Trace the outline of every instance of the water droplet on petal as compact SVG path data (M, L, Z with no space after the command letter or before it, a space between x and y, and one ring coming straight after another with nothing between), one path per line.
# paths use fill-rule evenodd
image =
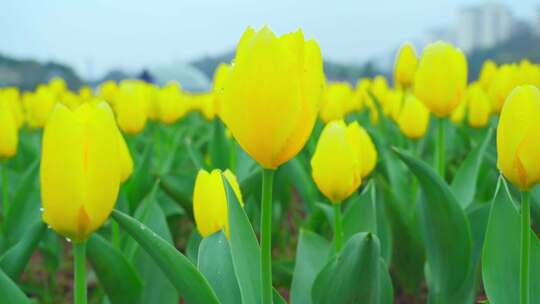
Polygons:
M70 243L71 241L71 239L66 237L65 240Z

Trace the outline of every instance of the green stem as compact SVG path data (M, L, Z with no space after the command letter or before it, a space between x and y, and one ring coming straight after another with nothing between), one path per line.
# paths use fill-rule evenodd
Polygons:
M439 175L444 179L445 177L445 160L446 162L445 155L445 135L444 124L445 120L442 118L438 118L438 127L437 146L437 150L436 148L438 167L437 165Z
M341 250L343 242L343 231L342 222L341 207L341 203L335 203L334 205L333 203L334 215L334 236L335 248L337 254L340 250Z
M74 304L87 304L86 275L86 243L84 242L78 243L74 242L73 245L74 271L75 284L74 289Z
M2 172L2 202L4 223L6 221L9 208L8 195L8 173L7 162L3 162L0 169Z
M412 140L410 141L411 145L411 152L414 158L421 159L420 146L420 140ZM412 175L412 200L413 204L416 204L416 201L418 189L418 181L415 175Z
M521 219L521 247L520 270L520 304L529 304L529 281L530 277L529 273L530 251L530 207L529 192L522 192Z
M159 129L159 125L156 123L154 126L154 144L156 156L158 172L161 172L161 161L162 157L161 144L161 138Z
M112 233L112 243L114 248L120 249L120 232L118 223L116 221L112 221L111 223Z
M275 171L271 169L263 169L262 190L261 226L261 260L262 304L272 304L272 282L271 249L271 240L272 232L271 234L272 220L272 193L274 173Z

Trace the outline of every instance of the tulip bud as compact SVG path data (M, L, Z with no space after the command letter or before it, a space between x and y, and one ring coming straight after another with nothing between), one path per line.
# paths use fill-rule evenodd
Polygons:
M221 63L216 69L214 76L213 82L214 104L215 112L218 116L220 111L221 97L226 79L228 78L231 67L230 65Z
M18 129L16 120L13 112L6 101L0 100L0 159L5 159L13 157L17 153L18 139Z
M386 102L388 93L389 91L389 87L386 78L380 75L376 76L371 84L371 92L375 97L380 104L384 106L385 102Z
M428 109L438 117L446 117L456 108L463 97L467 82L467 61L462 51L445 42L437 42L427 46L423 52L415 75L414 94L419 100L425 104Z
M28 121L31 127L36 128L43 128L45 125L49 116L58 100L56 98L54 94L46 86L40 85L37 90L35 94L31 95L27 95L32 97L29 97L27 105Z
M457 125L461 125L462 124L465 117L467 106L467 102L465 94L460 101L457 106L452 112L450 116L450 120L455 124Z
M475 128L480 128L486 126L489 120L491 112L491 103L489 98L483 89L478 85L471 85L467 95L468 115L468 121L469 125Z
M229 237L228 214L228 208L226 195L222 175L230 184L239 202L243 207L243 201L238 182L233 173L226 169L223 175L219 169L215 169L210 173L204 170L200 170L196 178L193 197L193 209L195 221L199 232L201 236L206 237L214 233L223 229L227 238Z
M494 75L488 90L489 96L490 96L493 108L497 113L501 111L503 104L512 90L518 83L518 71L517 66L513 65L503 65L498 69L496 74Z
M488 90L489 87L494 77L497 72L497 66L495 62L491 60L486 60L483 64L480 72L479 79L480 84L484 90Z
M377 152L374 144L371 138L364 128L362 127L355 121L348 125L348 133L351 138L351 142L355 149L355 154L359 161L361 169L361 177L364 178L370 174L376 166L377 160Z
M540 151L540 91L535 87L531 85L517 86L510 94L504 103L501 113L497 131L497 144L498 160L497 164L503 175L522 190L527 190L532 188L536 184L540 182L540 163L539 159Z
M326 125L323 130L318 141L315 152L311 160L312 176L319 190L334 204L338 204L350 196L361 184L362 171L361 164L359 157L359 143L353 142L359 139L352 126L347 127L343 121L333 121Z
M411 139L419 139L425 136L428 129L430 116L429 111L422 102L420 102L414 95L410 94L405 98L403 106L399 115L398 121L398 125L400 129L404 135Z
M141 82L132 80L124 81L120 84L119 91L114 102L118 125L125 133L133 135L140 132L144 129L148 117L149 97L149 91L145 84Z
M118 92L118 87L116 83L112 80L108 80L100 85L99 88L99 96L104 99L104 100L110 104L112 104L114 101Z
M265 168L275 168L294 157L302 149L311 133L318 114L319 105L324 79L321 54L318 44L312 40L305 40L302 31L290 33L277 38L269 28L265 27L258 31L248 28L238 44L236 57L225 82L220 107L221 117L239 144L248 154Z
M343 119L346 114L349 105L352 99L352 94L353 94L351 86L347 83L332 83L327 85L326 85L321 103L320 115L323 122L327 123L333 120Z
M118 136L119 132L115 123L113 113L105 102L99 103L84 103L73 112L62 104L58 104L53 111L49 120L45 127L43 136L40 172L41 193L43 212L43 220L59 233L75 241L84 241L91 233L99 228L107 218L111 212L117 199L120 183L122 176Z
M398 88L406 89L412 86L414 79L414 75L418 61L416 53L411 43L406 43L401 46L396 57L394 68L394 85Z
M181 114L182 114L178 105L182 100L181 89L179 83L172 82L160 89L158 91L156 99L157 110L159 118L163 123L167 124L171 124L175 122L179 119Z

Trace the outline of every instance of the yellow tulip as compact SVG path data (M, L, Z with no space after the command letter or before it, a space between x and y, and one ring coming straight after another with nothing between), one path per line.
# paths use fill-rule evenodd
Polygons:
M193 198L193 208L194 216L197 228L202 237L206 237L223 229L227 238L229 237L228 214L227 200L222 175L230 184L239 202L243 207L243 202L241 192L236 178L232 172L226 170L222 173L218 168L209 173L203 169L199 171L195 182Z
M375 97L379 103L379 104L383 105L386 101L388 92L389 92L389 88L388 83L385 77L378 75L373 80L371 84L371 92Z
M376 166L378 155L374 144L371 138L365 129L362 127L355 121L348 125L347 131L355 150L355 154L359 161L361 169L361 177L364 178L370 174Z
M214 105L215 113L219 115L220 109L220 105L221 101L220 100L224 86L225 82L228 77L230 69L230 65L222 63L216 69L214 76L213 83L213 87Z
M28 95L27 105L28 121L30 126L34 128L43 128L46 123L48 118L54 107L57 102L56 96L52 93L48 87L42 85L37 88L35 95Z
M234 63L225 82L221 100L221 117L239 144L248 154L265 168L275 168L294 157L304 146L312 130L317 117L324 79L321 54L318 44L313 40L305 40L301 30L278 37L268 28L265 27L258 31L248 28L239 42Z
M493 78L489 87L488 93L491 99L492 104L493 108L497 113L501 111L503 104L512 90L518 83L519 79L518 74L518 69L516 65L510 65L506 64L501 66L497 71Z
M179 110L180 109L178 105L181 101L182 97L181 89L179 84L175 82L171 82L162 88L158 90L156 100L157 110L159 118L163 123L167 124L171 124L177 121L180 117L181 113Z
M119 91L114 102L117 121L119 126L125 133L133 135L143 131L148 117L149 97L149 90L145 84L139 81L129 80L127 81L123 81L120 85Z
M497 164L503 175L522 190L529 190L535 185L540 182L540 163L539 159L540 151L540 90L531 85L517 86L507 98L502 108L497 133L497 144L498 160Z
M50 89L53 93L58 98L64 94L67 90L67 85L64 79L57 77L53 77L53 78L49 80L49 87Z
M350 84L346 83L331 83L326 85L323 93L323 97L321 101L320 108L320 115L323 122L327 123L333 120L343 119L346 114L349 106L351 102L353 93Z
M394 68L394 83L397 88L407 89L412 86L414 80L414 76L416 68L418 61L416 53L411 43L406 43L401 46L396 57Z
M447 43L440 41L429 45L424 49L415 75L414 90L414 95L425 104L428 109L438 117L446 117L457 107L465 92L467 81L467 61L462 51Z
M104 101L100 103L85 103L75 110L71 111L61 103L56 106L44 130L40 171L41 194L43 211L43 220L60 234L77 242L83 241L94 231L100 227L110 214L117 198L122 175L118 133L113 114L109 107Z
M78 95L70 91L67 91L62 94L60 101L62 104L66 105L69 109L73 110L77 108L83 101Z
M11 110L18 130L24 123L24 115L22 107L20 93L18 88L14 87L8 87L0 90L0 102L4 102L7 103L7 107Z
M9 105L7 101L0 100L0 159L5 159L13 157L17 153L18 139L18 128L15 116Z
M471 85L467 95L468 119L469 125L475 128L480 128L486 126L489 121L489 119L491 112L491 104L490 100L488 96L482 88L478 85Z
M118 86L115 81L111 80L108 80L100 85L98 90L99 92L99 96L109 103L111 104L114 102L116 95L118 92Z
M83 85L79 90L79 96L83 102L87 102L91 100L93 95L93 91L92 90L88 85Z
M467 107L466 96L464 95L457 106L452 112L450 116L450 120L455 124L457 125L461 125L465 117Z
M395 121L397 121L402 105L404 96L404 92L401 90L397 89L395 90L389 90L386 97L386 100L383 106L383 114L391 118Z
M483 64L480 72L479 79L480 84L484 90L488 90L492 80L497 72L497 66L495 62L491 60L486 60Z
M410 94L406 96L406 97L398 118L397 122L400 129L404 135L411 139L419 139L425 136L428 129L430 116L429 111L422 102L420 102L414 95Z
M313 179L318 188L333 204L339 204L357 190L361 183L362 173L361 163L359 157L360 152L358 148L360 144L353 141L358 140L357 134L352 124L347 127L343 121L333 121L326 125L323 130L318 141L315 152L311 160L312 174Z
M204 118L208 120L212 120L216 116L216 112L214 107L215 103L214 94L211 92L207 93L203 93L193 94L189 96L189 109L193 111L198 111L202 114Z

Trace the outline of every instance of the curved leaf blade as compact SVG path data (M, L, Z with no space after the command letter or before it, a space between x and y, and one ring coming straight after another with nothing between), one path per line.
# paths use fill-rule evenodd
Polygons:
M3 300L10 301L6 303L21 304L27 304L31 303L30 301L21 289L0 269L0 294Z
M15 281L19 278L37 246L44 235L47 228L45 224L40 222L32 226L20 241L3 254L0 258L0 268L10 277Z

